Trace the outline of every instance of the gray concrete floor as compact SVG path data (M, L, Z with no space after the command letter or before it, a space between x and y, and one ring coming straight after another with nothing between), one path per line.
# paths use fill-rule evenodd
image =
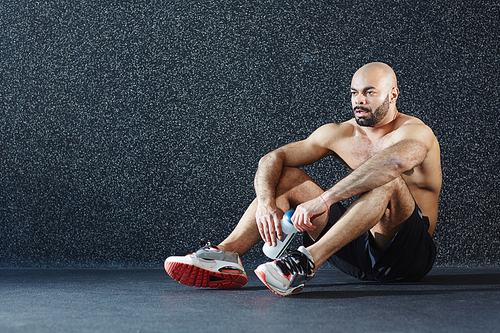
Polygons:
M321 268L301 294L286 298L277 296L264 287L250 269L249 283L240 290L222 290L198 289L181 285L170 279L162 269L137 269L115 270L91 269L0 269L0 333L15 332L500 332L500 268L434 268L428 276L418 283L390 284L366 283L353 279L332 268Z

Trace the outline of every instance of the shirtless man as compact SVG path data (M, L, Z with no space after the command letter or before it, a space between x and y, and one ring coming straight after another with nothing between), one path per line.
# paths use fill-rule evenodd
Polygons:
M260 265L255 272L264 284L278 295L285 296L299 292L322 264L327 260L341 270L360 279L378 281L416 281L425 276L434 264L436 250L432 238L438 215L438 202L442 181L439 144L431 129L417 118L399 113L395 105L399 92L395 73L387 64L370 62L355 73L351 83L351 102L355 118L343 123L326 124L314 131L307 139L286 145L266 155L260 160L255 179L256 198L249 207L232 233L216 248L208 244L193 254L182 257L169 257L165 262L165 269L171 277L183 284L200 287L232 288L244 285L248 280L239 257L262 239L272 245L276 245L276 237L283 238L280 221L286 210L295 209L292 221L297 230L304 233L304 245L271 262ZM306 174L299 167L315 162L332 154L353 171L327 191L323 190ZM356 200L345 210L340 201L356 196Z

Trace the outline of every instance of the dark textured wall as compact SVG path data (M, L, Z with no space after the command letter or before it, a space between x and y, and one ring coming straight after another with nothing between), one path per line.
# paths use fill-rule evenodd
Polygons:
M108 266L161 266L165 257L195 251L200 237L218 243L235 224L253 197L253 177L259 157L280 145L304 138L322 124L350 119L349 80L356 69L369 61L384 61L394 68L400 80L399 111L421 118L432 127L441 143L444 179L436 237L439 265L500 265L499 186L499 83L500 1L336 1L246 1L212 0L104 1L70 0L51 1L1 0L0 7L0 266ZM324 187L329 187L348 171L331 158L305 169ZM246 256L246 263L256 263L264 259L257 247Z

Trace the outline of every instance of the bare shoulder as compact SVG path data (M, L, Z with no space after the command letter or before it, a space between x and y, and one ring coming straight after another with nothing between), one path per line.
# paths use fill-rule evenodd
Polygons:
M323 125L313 132L311 136L315 136L320 137L323 139L339 139L348 136L352 136L355 130L355 126L353 125L351 121L340 123L330 123Z
M399 129L399 127L410 126L421 126L428 127L422 120L416 117L403 114L399 113L398 118L398 123L397 125Z
M344 140L353 136L355 132L355 127L352 123L348 121L349 122L337 123L330 123L323 125L317 129L308 137L307 141L313 144L333 150L339 145L342 145Z
M420 141L424 143L430 148L433 146L438 145L437 139L434 134L431 128L418 118L408 115L400 114L400 118L397 123L397 127L394 133L395 137L399 140L403 140L407 139Z
M328 123L323 125L317 129L317 131L321 131L336 132L336 133L343 132L351 130L352 131L354 130L354 126L352 121L351 120L341 123Z

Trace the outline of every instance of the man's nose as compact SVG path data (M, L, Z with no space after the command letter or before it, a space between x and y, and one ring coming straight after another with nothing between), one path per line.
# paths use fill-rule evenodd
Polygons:
M359 105L364 104L366 104L366 97L362 94L358 94L355 99L355 104Z

